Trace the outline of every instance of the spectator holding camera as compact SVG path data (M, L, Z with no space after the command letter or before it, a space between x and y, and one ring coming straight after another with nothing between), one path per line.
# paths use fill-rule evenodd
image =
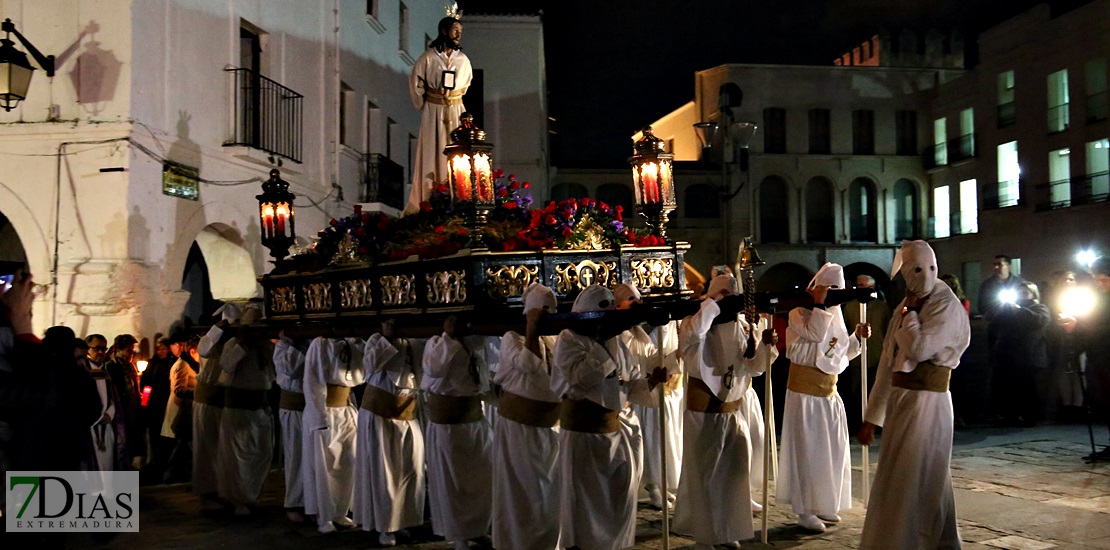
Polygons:
M1042 396L1038 394L1038 388L1044 388L1050 373L1046 345L1046 330L1053 319L1048 307L1040 303L1036 284L1024 281L1017 285L1015 296L1004 299L996 310L990 322L990 330L996 335L991 349L992 367L992 399L1001 424L1015 426L1032 426L1038 418Z

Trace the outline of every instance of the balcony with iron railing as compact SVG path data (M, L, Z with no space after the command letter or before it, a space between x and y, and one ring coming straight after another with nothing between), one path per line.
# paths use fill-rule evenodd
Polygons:
M986 184L981 189L981 195L983 198L983 209L990 210L1017 206L1020 204L1019 181L1001 181L994 184Z
M1088 123L1101 121L1110 118L1110 92L1106 91L1102 91L1088 96L1086 102L1086 119Z
M1067 130L1070 126L1069 103L1065 103L1048 108L1047 115L1048 129L1050 133L1061 132Z
M997 127L1001 128L1013 125L1016 121L1016 104L1013 100L1009 102L1000 104L997 107Z
M973 158L977 155L975 134L969 133L949 140L948 145L948 154L950 163L955 163Z
M917 220L909 219L896 219L894 222L894 237L896 241L907 240L912 240L919 239L920 237Z
M399 210L404 208L404 168L384 155L374 153L364 154L365 173L359 189L359 202L368 203L374 202L381 203Z
M1034 189L1035 210L1041 212L1067 208L1077 205L1105 202L1110 198L1110 172L1104 171L1064 180L1056 181L1038 185Z
M304 96L250 69L242 68L224 69L231 76L234 93L232 136L225 142L224 146L244 146L253 148L297 162L301 162L303 149L303 100Z
M940 143L925 148L922 153L922 161L925 169L928 170L948 165L949 161L948 154L949 156L948 143Z

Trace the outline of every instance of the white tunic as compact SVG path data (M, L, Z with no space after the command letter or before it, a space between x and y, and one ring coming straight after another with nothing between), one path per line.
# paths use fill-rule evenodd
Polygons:
M502 417L494 427L493 466L494 471L492 536L494 548L530 550L552 550L559 547L559 427L545 428L530 426ZM499 367L492 379L505 390L533 400L558 403L562 400L551 389L550 369L555 336L541 337L541 357L525 347L525 338L515 332L507 332L501 340Z
M739 411L730 413L705 413L687 410L684 419L684 453L673 527L677 532L688 533L700 544L723 544L752 538L754 534L750 504L751 498L749 475L751 446L761 444L749 439L749 422L742 412L751 410L752 406L741 401ZM725 402L750 399L748 388L752 376L760 374L777 355L776 347L759 345L753 359L744 359L750 326L742 316L735 322L712 325L720 310L716 300L706 299L697 314L685 319L681 324L679 349L689 376L701 380L718 399ZM759 335L765 327L766 320L761 320L755 329Z
M423 523L425 496L425 450L423 433L418 420L401 420L386 418L360 408L358 423L357 457L358 467L355 473L354 519L364 530L391 533L405 528L418 526ZM366 342L363 369L367 385L386 391L396 396L415 397L418 392L417 378L420 359L415 346L405 338L392 341L376 333Z
M91 427L93 446L98 468L102 471L114 471L115 444L115 432L112 421L115 417L115 407L110 398L109 387L110 379L104 378L95 380L102 406L101 419L106 413L109 417L109 421L101 424L98 419ZM104 365L96 365L89 361L90 372L97 373L104 372Z
M406 214L418 212L421 201L427 201L435 185L448 181L447 161L443 154L444 148L450 144L450 132L459 126L459 119L465 109L461 102L455 105L444 105L425 100L425 92L463 94L471 84L473 73L469 59L462 51L454 50L448 55L429 47L417 60L410 74L409 87L411 98L415 108L422 111L421 124L412 171L412 190L405 210ZM444 71L454 71L454 93L444 89Z
M217 465L219 449L219 432L223 408L210 405L194 400L193 409L193 464L192 485L194 493L204 496L217 493ZM218 385L218 378L223 371L221 366L220 359L226 344L223 340L224 330L214 325L200 340L197 351L201 358L198 372L196 377L198 384Z
M279 409L279 419L282 436L284 458L285 490L284 507L289 508L304 507L304 477L302 467L303 444L302 433L303 411ZM293 340L283 337L275 345L274 360L277 383L281 389L290 392L304 394L303 387L305 356L296 346Z
M220 497L234 504L253 504L258 500L272 461L273 451L273 418L268 403L257 409L248 409L232 407L227 402L220 417L217 464L217 488ZM220 383L228 387L254 391L269 391L275 379L272 360L273 354L268 342L240 343L237 337L233 337L226 342L220 357Z
M350 508L353 496L357 427L357 412L349 400L341 406L327 406L328 385L352 387L363 383L363 349L366 342L357 338L333 339L317 337L310 345L306 355L304 377L305 410L303 416L304 450L305 512L317 516L318 526L345 518Z
M651 330L650 334L638 326L624 332L620 337L629 349L641 372L650 372L654 366L659 364L657 341L658 331L663 330L664 350L663 363L670 376L682 374L682 368L677 356L678 340L678 322L671 322L658 328ZM684 414L684 400L685 388L680 386L664 394L666 418L667 484L668 492L675 493L678 486L682 452L682 422ZM652 407L637 405L632 406L643 429L643 454L644 472L641 484L659 486L661 482L660 448L662 437L659 421L658 394L663 388L653 390Z
M637 494L642 473L642 442L636 417L627 404L630 398L645 406L652 400L646 383L623 343L615 337L600 343L593 338L565 329L559 336L555 347L552 375L552 391L566 399L587 399L607 409L620 412L621 428L618 432L597 434L561 429L560 462L561 484L560 507L562 546L579 546L584 550L612 550L634 546Z
M786 389L777 496L779 502L790 504L794 513L832 516L851 507L851 471L850 450L844 404L838 393L823 398ZM835 331L834 323L843 323L842 318L827 310L795 308L790 314L787 332L787 355L792 363L818 368L827 374L839 375L847 366L849 361L860 354L860 341L853 334L844 345L832 344L835 332L843 336L843 330ZM817 361L819 356L835 356L833 361Z
M880 449L880 460L872 487L860 548L869 549L909 549L960 548L950 469L953 428L953 412L950 392L915 391L892 386L893 371L912 372L918 363L927 361L941 367L955 368L970 341L969 320L962 305L944 282L936 281L919 313L900 314L903 304L896 308L886 336L874 386L868 401L866 421L884 428Z
M433 532L449 540L459 541L483 536L488 532L491 521L492 482L491 461L492 432L483 414L481 420L459 424L440 424L429 421L427 425L427 475ZM485 337L467 337L461 341L445 335L431 337L424 348L422 389L435 394L462 397L483 394L489 385L484 373ZM472 362L472 351L478 355Z

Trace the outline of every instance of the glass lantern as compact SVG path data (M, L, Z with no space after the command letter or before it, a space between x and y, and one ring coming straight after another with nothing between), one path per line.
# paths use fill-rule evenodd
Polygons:
M466 216L466 225L471 231L471 239L468 248L484 248L483 231L490 212L497 206L491 164L491 152L494 146L486 140L486 132L475 125L472 114L463 113L460 118L460 126L450 133L451 143L442 152L447 158L449 179L447 183L453 205L464 205Z
M663 141L653 135L651 126L643 128L641 139L634 144L634 154L629 160L632 167L636 206L641 216L644 217L656 236L666 239L665 227L670 212L676 208L676 203L672 167L674 155L666 152Z
M256 196L259 202L259 206L261 233L261 243L269 249L272 257L279 261L285 258L288 254L288 249L295 241L294 207L293 203L295 195L288 191L289 184L280 178L280 171L274 168L270 173L270 179L262 185L263 193Z

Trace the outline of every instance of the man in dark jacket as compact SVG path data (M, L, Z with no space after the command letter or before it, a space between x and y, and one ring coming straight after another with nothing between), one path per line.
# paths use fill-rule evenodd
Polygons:
M999 421L1006 425L1023 426L1032 426L1038 418L1044 391L1050 372L1046 346L1046 331L1052 320L1048 307L1040 303L1036 286L1028 282L1022 282L1017 287L1017 299L1013 302L1003 303L997 307L989 327L996 335L991 351L992 369L992 392L995 411L1000 414Z
M131 469L140 470L146 454L146 436L140 408L141 399L138 372L132 361L134 357L138 342L136 338L129 334L121 334L115 338L109 363L105 366L119 398L119 406L115 414L123 420L126 427L126 444L127 456L131 458Z
M1098 404L1098 410L1110 427L1110 257L1101 257L1093 263L1091 269L1096 286L1096 301L1093 311L1076 322L1073 318L1066 327L1074 326L1077 346L1087 352L1087 365L1086 370L1090 392ZM1097 453L1097 460L1110 460L1110 446Z

